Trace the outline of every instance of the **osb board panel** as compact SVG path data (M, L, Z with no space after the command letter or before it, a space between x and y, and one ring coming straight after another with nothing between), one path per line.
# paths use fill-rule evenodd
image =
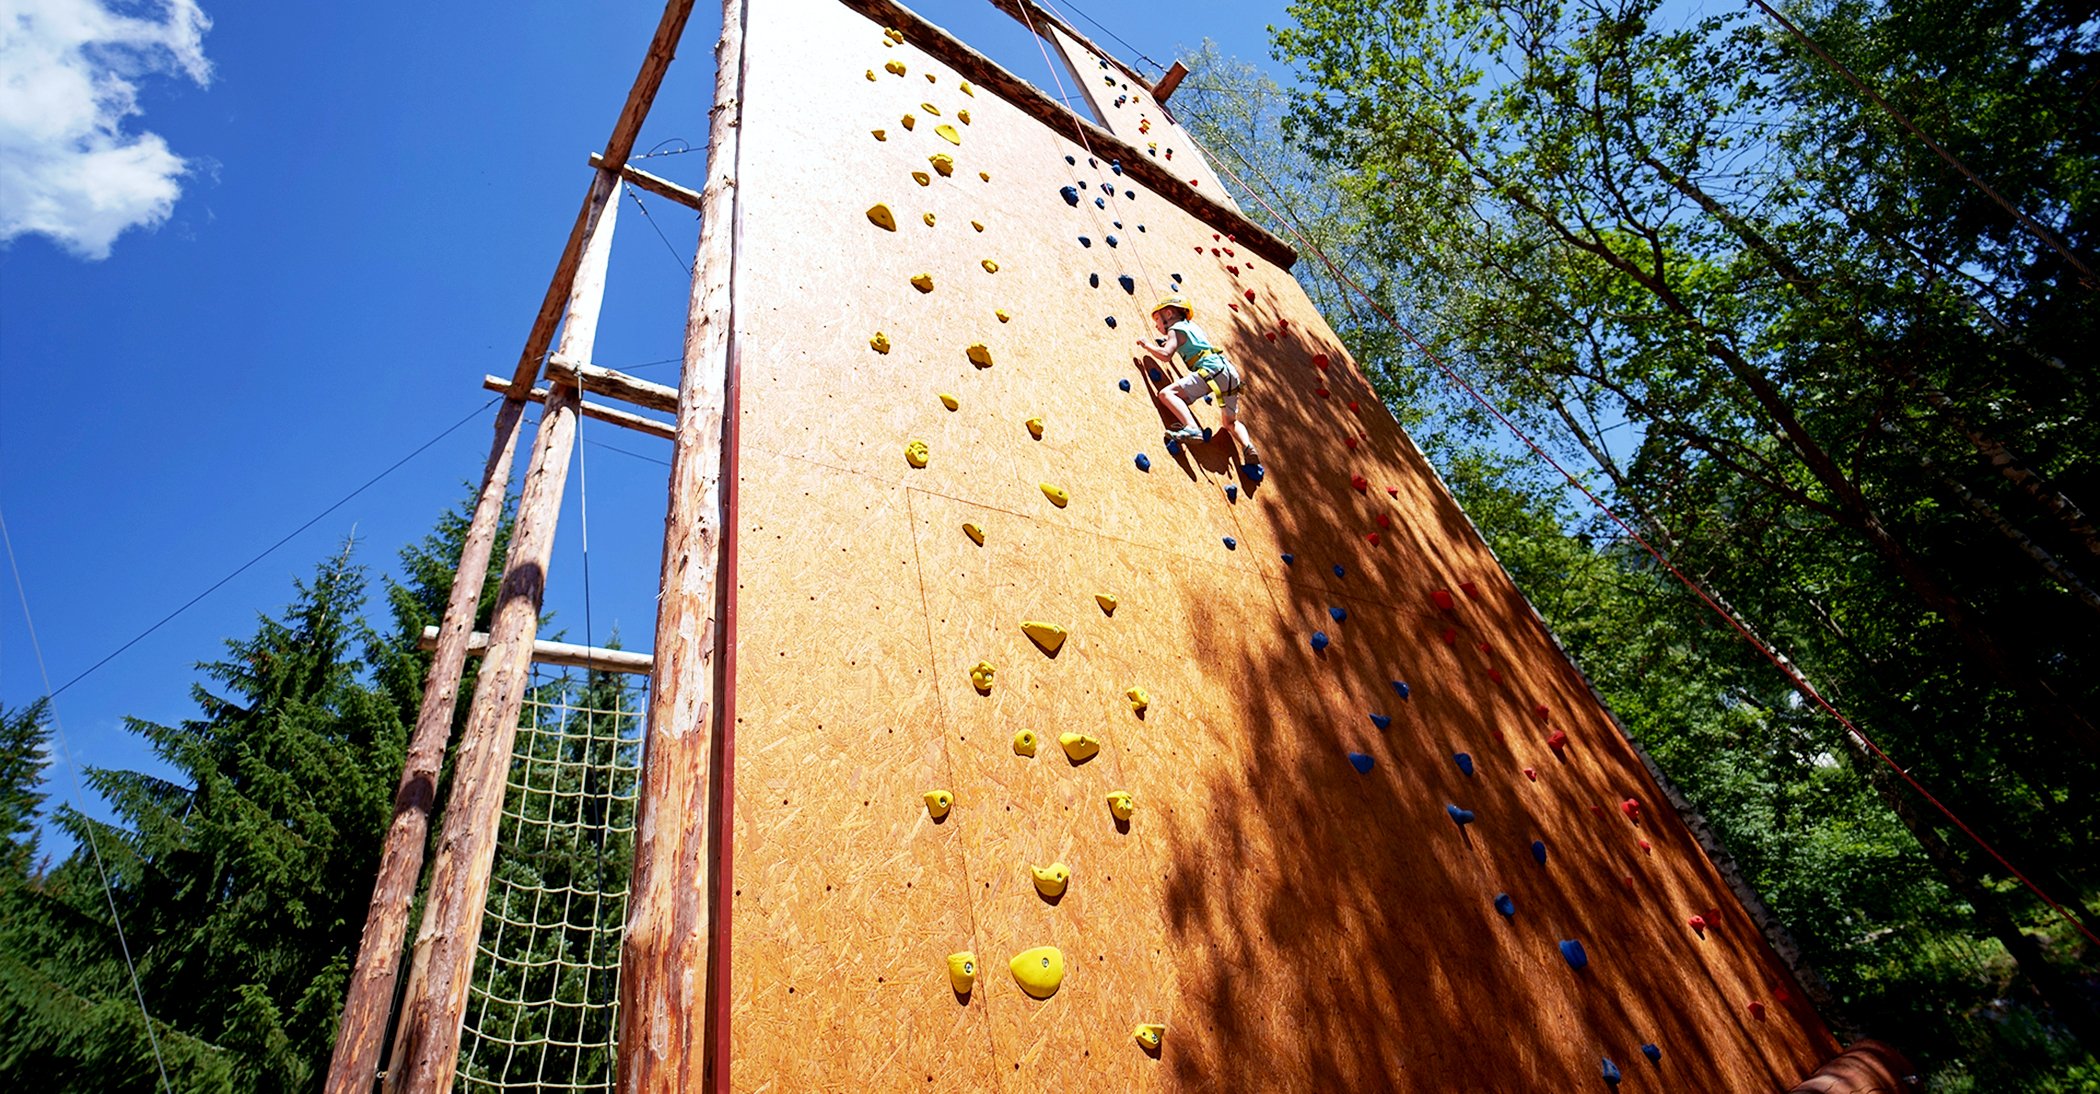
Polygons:
M972 946L968 881L955 826L931 822L919 794L949 781L949 766L920 601L904 490L858 476L846 482L805 461L746 452L742 469L738 704L732 994L734 1082L746 1090L862 1090L913 1080L916 1089L972 1091L985 1089L984 1053L956 1051L986 1041L982 1010L958 1006L941 970L947 954Z
M777 0L752 10L743 122L737 295L745 440L732 1081L743 1090L943 1086L958 1089L1560 1089L1597 1083L1600 1056L1619 1062L1629 1089L1770 1089L1792 1082L1835 1048L1817 1017L1778 991L1788 978L1636 760L1291 278L1118 176L1054 133L825 0ZM1177 281L1250 381L1242 408L1269 474L1252 483L1225 441L1169 454L1135 347L1151 299ZM1066 950L1068 986L1047 1003L1026 999L1004 970L1008 956L1040 943ZM948 992L941 957L968 945L986 970L967 1003ZM1035 894L1026 866L1056 860L1074 870L1072 889L1054 905ZM1070 627L1066 650L1047 659L1018 630L1027 617ZM1100 735L1104 753L1076 768L1054 746L1066 728ZM1102 797L1113 788L1136 793L1140 812L1126 833L1111 823ZM1159 1059L1137 1051L1130 1026L1155 1019L1171 1026ZM927 822L917 795L938 785L958 796L949 822ZM1000 668L990 697L970 689L967 669L981 658ZM1582 939L1592 966L1569 971L1554 943ZM955 176L912 182L936 152L955 157ZM883 232L863 215L876 200L891 205L899 231ZM1010 751L1019 727L1043 738L1033 761ZM1141 721L1122 698L1135 683L1154 698ZM1720 926L1701 939L1683 921L1718 909ZM910 439L929 444L929 467L906 466ZM1455 802L1478 817L1462 831L1444 813ZM1664 1049L1659 1073L1638 1057L1647 1040ZM995 363L973 367L964 349L981 340ZM1514 921L1492 911L1498 891L1518 902ZM1378 761L1363 777L1346 763L1352 749ZM1616 808L1628 796L1646 807L1638 826ZM1571 735L1563 758L1543 743L1555 728ZM1038 483L1062 485L1071 504L1052 506ZM1120 597L1113 617L1093 604L1098 590Z
M1079 76L1079 83L1095 111L1110 131L1168 167L1181 179L1193 182L1206 194L1237 210L1237 202L1222 186L1181 125L1140 86L1132 84L1125 75L1053 25L1038 25Z

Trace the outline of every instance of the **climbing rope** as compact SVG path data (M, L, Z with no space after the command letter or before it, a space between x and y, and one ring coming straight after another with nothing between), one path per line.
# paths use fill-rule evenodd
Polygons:
M1367 306L1408 342L1448 380L1497 421L1529 451L1559 474L1599 511L1700 600L1786 677L1794 688L1832 718L1969 839L2089 941L2100 947L2100 936L2024 874L2009 859L1930 792L1782 657L1665 555L1510 418L1357 281L1335 266L1323 250L1262 196L1219 161L1232 184L1251 197L1306 250L1318 257L1335 281L1361 295ZM1265 181L1249 159L1231 144L1219 138L1232 155Z

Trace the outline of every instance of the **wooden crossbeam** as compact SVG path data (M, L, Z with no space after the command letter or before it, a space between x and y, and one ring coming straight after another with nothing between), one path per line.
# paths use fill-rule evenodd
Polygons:
M582 390L612 397L646 409L676 413L678 405L678 389L641 379L609 368L571 361L558 354L548 359L546 376L554 382L575 385Z
M534 640L531 658L533 663L644 675L653 672L653 659L650 655L634 651L618 650L544 640ZM479 657L486 653L490 640L487 632L476 631L469 634L466 649L468 656ZM439 627L427 625L418 641L418 648L427 652L437 648Z
M579 404L579 413L585 417L624 427L639 432L665 439L674 438L674 430L671 423L662 422L601 404L584 401ZM496 392L509 392L509 380L490 374L484 376L482 384L484 389ZM535 387L525 396L531 402L544 403L550 391L545 387Z
M622 178L641 189L697 210L701 203L701 195L697 192L645 171L623 164L618 171ZM607 163L601 153L592 153L589 157L589 165L603 170Z

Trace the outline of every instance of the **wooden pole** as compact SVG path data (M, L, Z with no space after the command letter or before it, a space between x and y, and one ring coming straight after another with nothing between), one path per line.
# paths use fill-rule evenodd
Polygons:
M676 436L672 423L664 422L585 400L578 403L580 415L667 440ZM505 393L510 391L510 380L486 373L482 385L486 390ZM535 403L544 403L549 393L547 388L535 387L524 398Z
M422 700L394 801L394 814L383 845L381 861L339 1025L339 1032L324 1089L329 1094L369 1094L375 1081L400 965L408 914L423 863L424 847L441 764L450 738L462 672L509 481L524 400L506 398L497 416L494 438L442 621L435 636L434 655L425 679Z
M742 97L744 0L723 0L722 34L715 49L716 78L696 268L689 306L667 514L645 757L640 779L635 862L621 964L617 1089L626 1094L729 1089L727 997L731 811L733 791L737 353L733 288L737 222L738 133Z
M623 165L618 169L623 179L644 190L696 210L700 209L701 195L668 180L628 165ZM603 168L608 163L600 153L590 153L589 162L592 167Z
M555 384L547 397L524 486L486 653L456 757L454 778L431 874L429 897L417 939L384 1088L390 1094L442 1094L453 1086L463 1012L480 929L517 724L525 691L557 521L576 432L578 392L572 385ZM557 352L586 360L592 351L616 211L616 175L602 170L594 182L586 232Z
M532 663L624 674L647 675L653 671L653 657L636 652L537 639L533 644ZM468 636L466 651L469 657L485 656L491 637L485 632L475 632ZM418 649L431 650L436 648L440 636L438 627L426 627L418 641Z

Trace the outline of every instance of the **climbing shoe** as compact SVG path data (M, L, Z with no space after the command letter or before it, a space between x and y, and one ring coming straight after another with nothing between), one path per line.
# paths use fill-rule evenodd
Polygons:
M1178 430L1170 431L1165 434L1165 441L1169 444L1177 443L1194 444L1200 443L1206 440L1204 432L1201 428L1190 427Z

